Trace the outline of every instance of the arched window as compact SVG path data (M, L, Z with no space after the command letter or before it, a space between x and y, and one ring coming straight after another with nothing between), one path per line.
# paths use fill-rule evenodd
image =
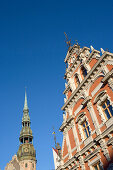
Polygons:
M111 100L110 101L110 97L106 94L106 91L101 91L96 97L94 101L94 104L97 104L97 110L99 111L99 115L100 115L103 122L103 123L107 121L105 120L111 119L109 118L113 117L113 104Z
M76 73L75 78L75 84L77 88L80 83L80 81L78 75Z
M113 115L113 108L111 104L110 106L110 102L107 98L102 104L101 106L104 113L105 113L105 117L108 119L110 119Z
M84 78L87 76L87 71L85 67L83 66L81 67L82 75Z
M78 127L81 137L82 141L83 141L88 138L91 134L91 130L90 125L88 119L85 114L85 112L83 112L79 114L76 120L76 123L78 123Z
M83 131L84 133L84 137L87 138L89 137L91 133L89 127L88 122L85 120L82 124Z

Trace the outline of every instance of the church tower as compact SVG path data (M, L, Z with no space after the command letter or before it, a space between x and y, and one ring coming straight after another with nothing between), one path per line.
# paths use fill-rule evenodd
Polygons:
M36 170L36 152L33 145L33 138L32 131L30 127L31 121L30 123L29 111L27 103L27 96L25 91L25 100L23 112L22 125L22 130L21 130L19 139L20 143L19 149L17 153L17 157L21 167L24 169L29 170Z

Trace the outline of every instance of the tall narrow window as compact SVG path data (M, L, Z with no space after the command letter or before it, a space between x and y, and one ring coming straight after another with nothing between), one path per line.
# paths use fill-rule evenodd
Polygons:
M90 131L88 124L89 123L85 120L82 125L83 130L85 138L88 138L90 135L91 134Z
M113 108L111 104L110 106L110 102L107 98L103 103L102 105L102 109L105 114L106 118L109 119L113 116Z
M87 76L87 71L85 67L83 65L81 69L82 70L82 74L84 78Z
M26 162L25 167L26 169L28 166Z
M76 73L75 78L75 82L77 88L80 83L80 81L78 75Z

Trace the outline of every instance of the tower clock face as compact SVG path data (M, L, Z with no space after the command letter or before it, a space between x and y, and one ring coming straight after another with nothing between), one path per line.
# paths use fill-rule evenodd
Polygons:
M26 148L25 147L24 152L28 152L28 148Z

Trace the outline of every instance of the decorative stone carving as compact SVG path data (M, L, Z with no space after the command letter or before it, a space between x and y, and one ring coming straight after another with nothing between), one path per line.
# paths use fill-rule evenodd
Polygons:
M109 152L108 152L106 144L104 139L101 139L99 142L105 157L106 157L107 161L111 161L110 160Z
M97 109L99 113L99 114L101 117L102 122L105 123L106 121L105 117L101 108L98 104L97 102Z
M74 77L69 79L71 90L72 88L72 92L75 90L76 86L75 86Z
M79 163L82 170L85 170L84 161L82 156L81 156L77 159L79 159Z
M97 135L101 133L101 132L99 128L99 124L95 113L91 102L88 102L87 105L87 109L88 109L92 119L93 123L94 124Z
M113 92L113 78L110 78L108 81L108 85L112 90Z

